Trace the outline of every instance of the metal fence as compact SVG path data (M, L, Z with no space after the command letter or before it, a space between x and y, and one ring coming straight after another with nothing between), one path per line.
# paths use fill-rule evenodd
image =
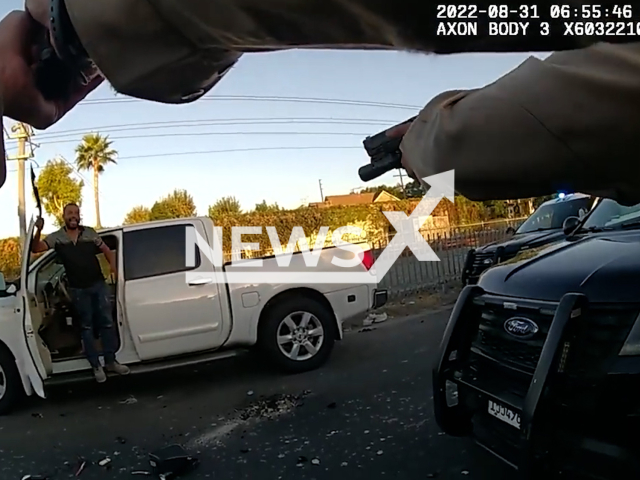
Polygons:
M468 250L493 242L504 240L509 237L508 228L516 229L527 217L509 220L500 220L453 227L433 229L425 229L420 232L441 260L437 262L420 262L409 249L405 250L382 280L380 287L388 290L391 298L403 296L434 287L452 282L460 279ZM259 250L238 252L233 254L228 253L224 255L226 262L248 258L259 258L264 256L273 255L273 251ZM393 235L370 242L375 258L380 254L392 239ZM294 251L298 251L297 245Z
M405 249L403 253L383 279L379 287L388 289L391 298L404 296L459 280L463 270L467 252L472 248L476 248L489 243L504 241L509 237L508 228L516 229L526 219L503 220L453 227L444 232L440 230L434 233L427 230L420 232L441 260L437 262L420 262L409 249ZM393 236L372 245L376 259Z

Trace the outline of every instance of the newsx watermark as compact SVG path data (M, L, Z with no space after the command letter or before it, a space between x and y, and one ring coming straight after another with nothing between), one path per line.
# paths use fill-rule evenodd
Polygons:
M303 227L294 227L286 247L282 246L275 227L265 226L275 256L268 258L245 259L232 261L225 266L222 236L222 227L214 226L212 244L193 227L186 228L186 267L190 270L185 273L187 284L200 283L250 284L261 283L308 284L377 284L382 280L405 249L409 248L418 261L441 261L420 232L420 228L443 198L454 201L454 169L421 179L428 190L410 215L395 211L382 212L397 232L369 269L363 268L363 260L370 246L345 241L342 237L347 234L361 235L362 230L355 226L346 226L335 229L332 233L332 246L324 247L329 227L322 227L311 250L306 237L310 232L304 232ZM263 233L263 226L232 227L232 252L258 249L258 244L242 242L242 235ZM200 258L205 257L213 267L225 267L223 272L220 268L204 271L197 267L196 248L200 253ZM293 252L297 243L299 251Z

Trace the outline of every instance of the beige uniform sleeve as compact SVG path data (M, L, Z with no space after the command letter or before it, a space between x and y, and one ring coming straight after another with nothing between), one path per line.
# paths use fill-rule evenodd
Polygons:
M170 103L182 103L196 100L218 83L243 53L299 48L360 49L387 49L444 54L466 52L548 51L581 48L598 41L596 37L564 35L564 19L549 18L548 6L540 8L539 14L552 26L552 34L527 36L519 35L503 36L491 35L487 15L478 14L478 35L452 36L442 33L448 22L442 19L444 4L411 0L110 0L106 1L64 0L70 19L84 47L109 82L121 93L140 98ZM495 3L491 0L481 0L469 8L485 10ZM565 0L566 7L570 5L577 11L583 2L579 0ZM505 0L514 9L523 9L519 0ZM629 41L629 36L613 37L611 41Z
M138 98L166 103L185 103L197 100L214 87L236 63L242 54L219 47L200 44L183 29L177 28L173 23L171 10L155 8L160 3L167 3L180 12L178 1L161 2L154 0L110 0L106 2L88 2L84 0L65 0L68 15L84 47L103 75L118 92Z
M543 60L531 57L514 70L486 87L462 92L446 92L433 99L423 110L405 136L401 148L408 166L421 178L454 169L457 192L473 200L508 199L544 195L560 190L570 190L612 198L629 205L640 202L640 44L617 45L600 44L581 50L555 53Z

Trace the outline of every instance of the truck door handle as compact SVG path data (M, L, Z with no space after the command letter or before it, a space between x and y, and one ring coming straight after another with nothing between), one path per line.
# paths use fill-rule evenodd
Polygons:
M198 278L200 279L195 279L190 281L188 284L191 286L195 286L204 285L208 284L213 283L213 279L209 278Z

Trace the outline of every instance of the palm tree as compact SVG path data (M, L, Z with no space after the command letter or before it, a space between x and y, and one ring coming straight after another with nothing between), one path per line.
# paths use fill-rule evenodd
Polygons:
M111 163L116 164L117 151L111 148L112 143L107 136L103 136L98 133L91 133L83 136L81 143L75 148L76 158L76 163L79 170L93 171L94 200L96 215L96 228L101 228L101 224L99 202L99 174L103 172L106 166Z

